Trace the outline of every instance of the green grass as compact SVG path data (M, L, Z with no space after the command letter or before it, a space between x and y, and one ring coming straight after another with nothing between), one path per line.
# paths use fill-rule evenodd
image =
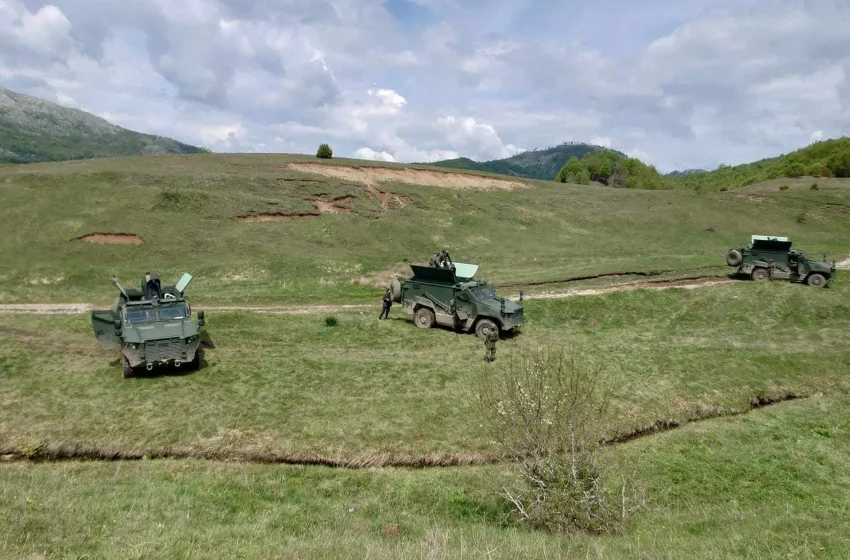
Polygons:
M378 297L377 278L394 267L403 272L405 260L422 261L445 246L458 261L479 263L481 277L501 284L555 281L575 276L654 270L683 271L722 264L725 249L747 241L752 233L788 234L801 248L835 257L849 253L850 226L845 207L826 204L846 197L850 189L840 181L806 193L806 200L795 199L797 191L767 192L756 200L731 193L700 195L684 192L652 192L536 182L526 190L477 192L389 183L380 188L410 196L411 204L381 213L379 201L366 195L364 186L285 169L288 161L318 161L307 156L202 154L109 159L0 168L0 220L6 228L0 239L0 299L1 303L94 301L109 303L116 293L108 278L115 273L126 285L137 285L145 271L157 271L164 280L177 279L186 270L196 275L189 294L201 303L284 303L361 301ZM266 212L316 212L308 199L322 192L332 197L352 194L351 213L275 222L241 223L234 216ZM95 232L134 233L145 242L137 246L93 245L73 238ZM329 165L371 165L367 162L333 159ZM818 216L798 224L797 215L806 210Z
M174 558L532 558L839 558L850 548L850 471L846 459L850 446L849 399L821 397L784 403L742 416L708 421L622 445L610 452L612 458L635 466L635 480L646 496L645 504L620 536L564 538L511 525L504 518L508 508L497 495L499 485L512 477L505 465L471 468L346 470L195 461L145 461L112 463L0 464L0 555L6 558Z
M115 351L102 351L95 342L87 316L1 316L0 362L5 372L0 390L0 439L8 448L33 449L41 445L64 449L89 448L140 453L162 450L242 456L250 454L294 455L311 454L346 459L385 453L486 453L494 451L472 413L471 402L483 364L484 346L475 336L438 329L426 331L414 327L395 306L390 321L378 321L379 305L370 311L337 313L338 327L327 328L323 315L277 315L210 311L206 325L217 347L206 352L207 367L190 375L122 380ZM628 431L660 418L682 419L715 407L745 407L754 396L820 392L844 393L850 353L845 337L850 330L849 288L843 282L822 290L777 281L766 285L743 282L694 290L636 291L589 297L528 301L522 335L498 343L498 358L523 347L574 345L606 367L605 380L618 411L617 431Z

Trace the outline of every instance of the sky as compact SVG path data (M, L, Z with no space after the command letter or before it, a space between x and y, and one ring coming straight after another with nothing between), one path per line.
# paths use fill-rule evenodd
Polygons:
M656 166L661 172L747 162L792 151L818 140L850 134L850 0L179 0L0 0L0 86L88 111L129 129L166 136L221 152L315 152L320 143L329 142L336 156L404 162L424 162L464 156L481 162L574 140L612 147Z

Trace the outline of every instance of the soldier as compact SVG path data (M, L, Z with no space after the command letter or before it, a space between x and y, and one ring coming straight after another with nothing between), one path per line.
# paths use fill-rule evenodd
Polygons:
M388 319L389 313L392 303L392 295L389 286L382 297L382 306L383 304L381 315L379 316L379 320L386 318Z
M486 335L484 341L486 352L485 361L489 363L495 360L496 342L499 338L498 327L497 329L489 330Z

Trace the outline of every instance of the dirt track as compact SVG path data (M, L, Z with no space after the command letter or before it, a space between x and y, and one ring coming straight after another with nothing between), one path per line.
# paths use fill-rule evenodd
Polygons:
M672 288L694 289L707 286L731 283L735 281L717 276L691 279L644 281L594 288L533 293L524 295L524 300L539 299L558 299L579 296L599 295L608 293L641 289L661 290ZM196 303L195 307L201 308L206 311L237 311L292 315L315 314L376 309L376 304L320 305L294 306L208 306ZM35 304L0 304L0 314L81 314L106 307L102 304L80 303L61 304L39 303ZM507 294L510 299L518 298L518 294Z

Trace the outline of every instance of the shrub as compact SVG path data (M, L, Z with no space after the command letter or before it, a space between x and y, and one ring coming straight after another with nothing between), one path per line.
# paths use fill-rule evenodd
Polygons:
M796 220L798 224L802 224L805 223L806 219L806 212L802 212L797 215L797 216Z
M818 184L817 183L813 183L810 187L810 190L819 190Z
M789 188L788 185L781 185L779 188L780 191L784 191L788 189Z
M338 326L338 321L336 317L334 316L326 316L324 322L325 320L325 325L328 327L334 327Z
M721 187L720 190L722 192L726 192L728 191L728 187Z
M332 149L328 144L324 143L319 145L316 155L317 158L327 159L331 159L333 155Z
M507 356L500 372L490 373L489 365L479 386L478 410L484 427L507 455L516 459L517 483L511 488L503 488L503 495L513 506L513 512L520 522L555 532L612 533L619 528L632 510L631 487L598 452L607 420L605 398L600 394L598 384L600 370L570 351L535 351Z

